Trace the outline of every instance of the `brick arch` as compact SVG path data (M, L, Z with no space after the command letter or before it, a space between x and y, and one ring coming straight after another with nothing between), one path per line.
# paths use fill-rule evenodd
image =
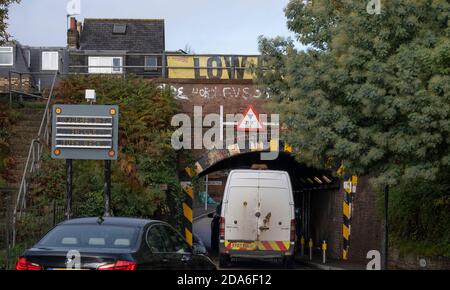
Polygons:
M238 155L253 152L261 152L277 151L281 152L292 153L292 147L286 143L278 139L273 139L268 142L269 147L265 149L259 148L251 149L247 148L241 149L238 143L233 144L226 149L222 149L206 150L195 162L193 168L187 167L184 169L186 174L191 178L195 176L199 176L209 168L222 161L231 157L238 156Z

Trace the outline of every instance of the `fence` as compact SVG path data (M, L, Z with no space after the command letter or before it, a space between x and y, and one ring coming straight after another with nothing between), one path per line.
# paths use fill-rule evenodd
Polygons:
M253 80L253 74L248 70L251 68L260 67L261 61L261 55L239 55L217 54L194 54L174 53L128 52L124 53L120 52L102 51L98 51L92 54L88 54L84 51L68 52L67 66L62 74L116 74L120 75L129 73L137 75L167 79L213 79L242 80Z
M26 211L22 213L22 218L14 223L13 216L14 204L10 197L8 196L3 199L3 204L0 208L0 269L10 269L14 267L14 263L24 250L32 246L38 241L53 227L65 219L65 206L63 202L59 202L53 201L42 207L28 207ZM76 205L72 210L74 217L80 217L79 213L81 212ZM16 242L13 246L13 231L14 225L16 228Z

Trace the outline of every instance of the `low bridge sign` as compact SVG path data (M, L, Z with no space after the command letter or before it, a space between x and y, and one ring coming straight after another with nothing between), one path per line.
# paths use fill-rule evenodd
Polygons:
M52 131L52 158L59 159L100 160L116 160L118 153L118 129L119 109L117 105L61 105L57 104L53 106Z

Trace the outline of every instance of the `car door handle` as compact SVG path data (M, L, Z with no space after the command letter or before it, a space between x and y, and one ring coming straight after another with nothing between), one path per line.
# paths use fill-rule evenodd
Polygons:
M163 258L165 259L162 259L163 264L164 263L168 263L169 261L170 260Z
M189 262L190 258L187 256L182 256L181 261L182 263L186 263Z

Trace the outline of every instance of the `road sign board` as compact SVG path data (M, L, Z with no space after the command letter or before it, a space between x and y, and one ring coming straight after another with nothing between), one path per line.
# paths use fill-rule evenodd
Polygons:
M243 115L243 118L238 122L237 126L237 130L240 131L258 131L264 130L264 127L262 123L259 118L259 115L250 103L248 107L246 110Z
M210 186L220 186L224 183L220 180L207 180L209 181L205 183L208 184Z
M59 159L98 160L116 160L118 153L118 131L119 109L117 105L59 105L57 104L53 106L52 129L52 158Z

